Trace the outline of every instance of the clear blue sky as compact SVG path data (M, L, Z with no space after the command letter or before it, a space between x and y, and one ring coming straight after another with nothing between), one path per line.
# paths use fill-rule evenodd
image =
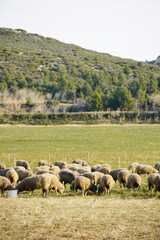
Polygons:
M0 0L0 27L4 27L16 29L20 28L32 33L37 33L41 35L51 37L66 43L72 43L88 49L111 54L115 56L134 59L143 61L156 59L160 52L160 0Z

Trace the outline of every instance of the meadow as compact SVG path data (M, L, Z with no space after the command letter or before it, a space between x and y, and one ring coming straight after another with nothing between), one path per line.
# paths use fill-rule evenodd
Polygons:
M0 198L1 213L0 216L0 239L160 239L159 226L160 228L160 193L152 193L148 191L146 176L142 176L142 186L140 191L136 190L134 191L120 188L117 181L109 196L89 193L87 197L81 197L80 191L77 197L70 191L68 186L63 195L56 197L54 192L46 199L41 199L41 191L35 191L35 197L30 199L27 193L22 193L15 199ZM14 166L16 160L23 159L29 161L32 169L36 167L39 160L45 159L54 163L57 159L70 163L77 158L86 160L91 166L97 163L109 163L113 168L126 167L133 162L138 162L142 164L149 164L153 166L160 161L160 125L123 125L61 126L24 126L0 126L0 162L5 163L7 167Z

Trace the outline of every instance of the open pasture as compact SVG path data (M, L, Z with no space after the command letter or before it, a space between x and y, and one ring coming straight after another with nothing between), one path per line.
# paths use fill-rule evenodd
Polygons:
M56 197L54 192L47 198L41 198L41 190L35 191L35 198L30 198L26 192L20 194L18 198L14 199L0 198L1 209L0 222L0 239L98 239L110 239L114 240L118 239L160 239L159 229L160 225L160 193L155 194L148 191L146 176L142 176L142 186L140 191L134 191L120 188L117 181L109 196L89 193L87 197L82 197L80 193L75 198L73 193L69 189L69 184L63 195ZM11 126L0 126L0 162L5 163L7 167L14 166L15 160L22 159L28 160L33 170L37 165L38 161L42 159L49 160L53 163L57 160L67 161L67 163L71 163L73 159L77 158L86 160L90 165L108 163L114 168L122 167L126 167L133 162L138 162L141 164L149 164L153 166L160 161L160 126L156 125L120 125L115 126L110 126Z

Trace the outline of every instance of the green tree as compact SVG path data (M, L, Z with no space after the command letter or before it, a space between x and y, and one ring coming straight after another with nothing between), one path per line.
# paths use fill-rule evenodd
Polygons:
M17 82L18 82L18 87L21 88L27 88L28 84L26 80L24 75L22 74L24 73L20 73L20 75Z
M136 100L132 99L132 95L130 91L131 90L128 90L125 86L121 86L120 90L118 91L118 95L117 100L118 98L119 108L122 110L132 110L134 107L135 101Z
M103 107L103 102L100 94L96 91L94 91L92 97L89 97L87 104L87 107L88 111L101 111Z

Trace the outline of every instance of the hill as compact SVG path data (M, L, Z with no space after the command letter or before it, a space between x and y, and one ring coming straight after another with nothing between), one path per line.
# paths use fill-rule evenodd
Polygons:
M88 50L82 48L71 44L66 44L51 38L46 38L37 34L32 34L20 29L14 30L12 29L0 28L0 100L1 106L0 111L19 112L23 111L42 112L86 111L93 111L106 110L109 108L113 110L131 110L135 109L152 110L157 110L160 106L160 99L159 95L160 87L160 67L155 65L143 62L139 62L129 59L123 59L106 54Z

